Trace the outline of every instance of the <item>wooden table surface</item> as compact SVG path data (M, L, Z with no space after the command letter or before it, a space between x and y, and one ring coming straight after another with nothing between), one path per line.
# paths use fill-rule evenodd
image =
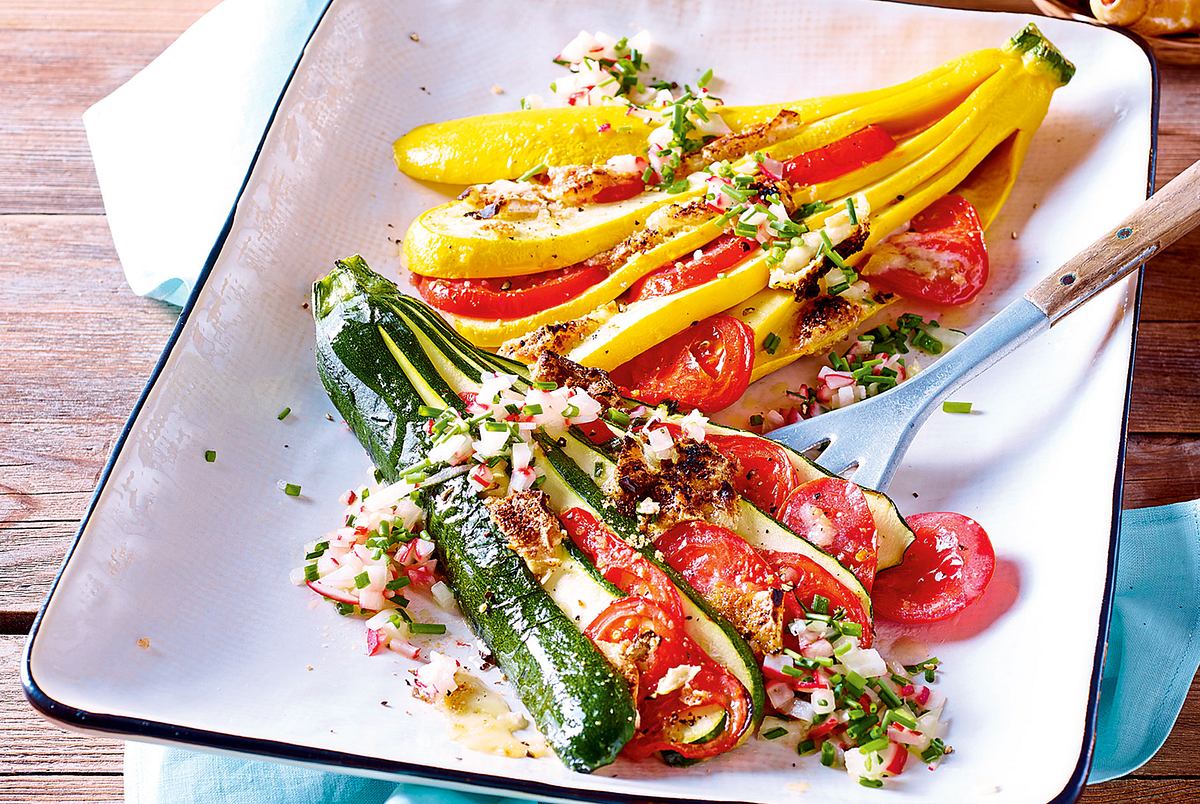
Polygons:
M187 26L214 4L214 0L0 0L0 277L0 421L0 802L117 801L122 797L122 748L120 742L71 735L38 719L21 695L17 669L26 631L74 534L108 453L171 330L178 310L134 296L126 287L109 234L80 115L160 53ZM1145 279L1126 470L1125 506L1140 507L1200 497L1200 385L1190 381L1200 349L1200 234L1193 234L1161 256ZM1088 788L1084 802L1192 802L1200 798L1200 685L1194 684L1175 731L1159 754L1132 777ZM1158 177L1160 186L1200 156L1200 71L1163 65ZM989 4L1023 8L1024 0Z

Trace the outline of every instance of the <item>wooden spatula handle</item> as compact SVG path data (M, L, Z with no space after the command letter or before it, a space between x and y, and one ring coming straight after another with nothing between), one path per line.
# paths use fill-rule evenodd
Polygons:
M1025 294L1025 298L1042 310L1053 323L1093 296L1134 271L1148 259L1200 224L1200 161L1189 167L1150 198L1113 230L1086 248Z

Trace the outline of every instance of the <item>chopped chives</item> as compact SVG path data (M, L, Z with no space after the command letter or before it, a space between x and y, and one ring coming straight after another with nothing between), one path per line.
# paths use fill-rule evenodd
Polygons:
M409 624L410 631L414 634L446 634L446 625L439 623L423 623L413 622Z
M424 405L418 407L418 415L422 417L438 417L444 412L443 410L435 407Z
M650 184L655 176L654 168L648 167L643 171L642 177L641 177L644 184Z
M559 387L557 383L552 381L536 381L532 384L536 389L548 391L555 390Z
M708 68L701 76L696 85L701 88L705 88L711 81L714 74L713 68Z
M518 182L526 181L546 171L548 166L544 163L540 163L526 171L517 178Z
M768 740L774 740L784 736L789 732L785 727L775 727L761 733L762 738Z
M312 551L305 556L306 560L310 560L318 558L322 556L329 546L328 540L324 542L321 542L315 545Z
M934 738L927 749L921 753L921 759L927 763L931 763L941 758L946 752L946 747L943 741L939 738Z
M822 614L828 614L829 610L829 599L821 595L814 595L812 605L812 611Z
M968 414L972 412L973 403L969 402L964 402L944 401L942 405L943 412L955 414Z
M205 450L204 456L205 462L212 463L216 461L217 454L215 450Z
M610 408L606 414L609 420L621 427L627 427L631 422L629 415L623 411L616 408Z
M762 414L752 414L749 418L749 424L752 426L761 426L764 420Z
M793 665L783 665L781 668L781 672L786 675L799 678L805 677L807 674L802 670Z
M354 577L355 587L359 589L364 588L369 585L370 581L368 573L365 570Z
M764 340L763 349L769 354L775 354L782 340L779 335L774 332L770 332Z
M890 687L877 681L873 686L881 699L887 706L893 708L900 707L903 702ZM895 715L892 715L892 719L895 719Z
M864 777L860 777L858 780L859 784L865 787L877 789L884 787L884 782L880 779L872 779Z
M832 767L836 757L836 752L835 747L832 742L827 741L822 743L821 750L821 764L827 767Z
M887 738L879 738L865 743L859 747L861 752L865 753L873 751L882 751L887 749L889 742Z
M527 404L522 409L522 413L525 415L539 415L543 413L543 407L539 404Z
M284 407L277 415L277 420L281 421L285 419L290 415L291 411L291 407Z
M797 744L797 753L801 755L807 755L813 753L817 750L815 741L812 739L806 739Z
M846 621L839 621L835 627L843 634L849 636L861 637L863 632L861 623Z
M287 483L283 486L284 493L289 496L296 497L300 495L301 491L301 487L299 484Z
M668 194L676 194L684 191L688 189L690 185L688 179L684 178L675 181L667 185L664 189Z
M315 581L319 579L319 575L318 568L316 563L305 565L304 572L305 581Z
M857 225L859 222L853 198L848 196L846 199L846 205L851 225Z

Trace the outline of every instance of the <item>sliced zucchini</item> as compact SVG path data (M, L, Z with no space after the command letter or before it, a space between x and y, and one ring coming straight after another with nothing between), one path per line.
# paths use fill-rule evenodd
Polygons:
M679 592L683 606L686 632L705 652L734 675L750 694L754 713L750 728L740 739L745 740L762 719L765 709L765 690L761 672L752 651L732 626L720 617L702 597L678 573L656 556L652 549L641 549L640 553L668 576ZM557 511L577 507L588 511L611 527L617 535L630 541L636 531L636 524L620 514L613 508L609 499L581 467L568 456L566 452L547 440L541 441L547 460L544 466L547 478L543 488L550 497Z
M394 157L399 170L416 179L458 185L514 179L539 163L558 166L599 163L613 156L644 151L649 131L654 127L639 118L629 116L624 105L592 107L568 107L487 114L419 126L394 142ZM946 76L987 69L1000 53L996 50L981 50L947 63L899 85L862 92L782 104L724 107L719 113L734 132L768 121L784 107L799 114L804 122L813 122L941 80Z
M476 383L480 371L495 370L510 372L528 382L528 368L518 363L473 348L437 317L436 313L417 300L406 297L402 308L411 315L415 330L419 332L423 347L430 349L430 356L443 370L457 375L464 382ZM862 602L865 611L871 612L870 597L855 576L834 558L794 533L744 499L740 501L739 534L755 547L788 552L801 552L846 584ZM602 487L615 467L611 455L604 447L596 445L569 432L561 448L585 473L590 473L589 479ZM803 477L826 476L826 471L796 453L797 458L806 465ZM752 435L728 428L721 428L710 423L709 427L732 434ZM890 539L896 523L884 523ZM432 333L440 334L435 345Z
M879 538L878 569L882 570L898 565L901 561L904 553L915 537L892 500L885 493L859 486L867 499ZM826 470L800 453L783 444L771 442L785 450L801 481L806 482L836 475ZM710 422L707 429L715 433L745 436L753 434L715 424Z
M544 590L496 527L464 476L458 476L426 497L427 528L434 537L438 558L463 613L508 676L549 745L568 767L586 773L612 762L634 732L637 712L627 684L566 612ZM397 313L398 289L370 271L360 257L339 262L331 274L315 284L313 295L318 371L330 397L375 462L381 477L394 482L401 467L427 452L429 446L418 410L422 403L443 406L462 403L433 367L406 321ZM565 571L575 584L588 584L592 594L613 594L592 575L568 565Z
M623 201L574 207L555 207L542 210L537 216L523 220L479 219L475 210L463 201L453 201L428 210L415 219L406 233L403 246L406 265L419 274L438 277L499 277L520 275L572 265L615 246L646 222L647 216L667 204L687 201L704 193L702 188L675 194L647 192Z

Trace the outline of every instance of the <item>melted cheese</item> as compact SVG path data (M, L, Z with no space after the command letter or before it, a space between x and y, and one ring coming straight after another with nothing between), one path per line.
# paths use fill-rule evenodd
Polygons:
M539 738L534 746L520 740L514 733L529 726L525 717L511 711L504 699L496 692L486 687L481 680L460 669L455 676L458 686L443 698L440 705L449 714L452 738L469 749L485 753L515 758L535 755L544 748Z

